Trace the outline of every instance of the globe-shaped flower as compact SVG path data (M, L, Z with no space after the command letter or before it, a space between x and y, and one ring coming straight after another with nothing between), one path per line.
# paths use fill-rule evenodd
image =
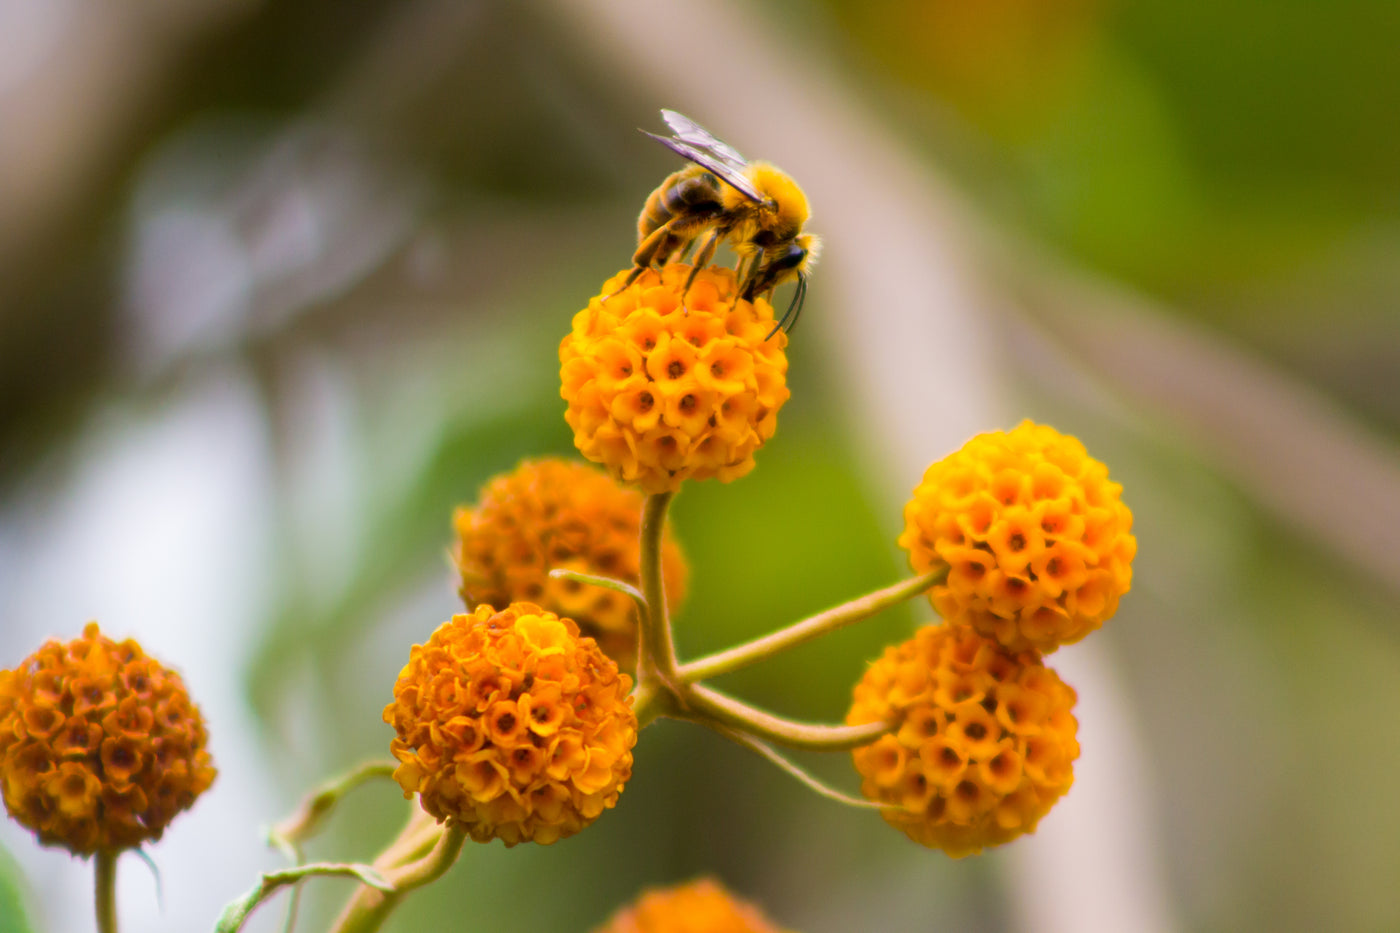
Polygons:
M882 811L884 818L917 842L960 858L1033 831L1041 818L1069 788L1073 780L1072 765L1079 752L1072 708L1077 696L1034 652L1010 653L967 626L924 626L910 641L885 650L856 687L847 722L853 725L881 721L893 723L894 731L852 752L866 798L897 807Z
M950 623L967 622L1013 651L1032 648L1044 653L1082 638L1109 618L1130 586L1136 541L1131 532L1132 514L1120 499L1121 486L1109 480L1106 466L1089 456L1079 440L1027 420L1010 432L991 432L974 437L962 449L929 467L905 509L906 527L899 539L915 572L926 573L944 562L950 567L946 581L929 591L934 608Z
M626 671L635 667L637 610L630 597L611 589L551 578L548 573L556 567L616 578L639 586L639 531L643 497L638 491L618 485L611 477L590 465L558 459L524 460L514 471L493 478L482 489L476 506L458 508L453 519L457 537L452 555L460 576L460 593L468 608L527 601L571 619ZM668 531L662 541L661 563L667 601L673 612L685 595L686 567L683 555Z
M643 894L634 904L620 910L593 933L781 933L756 907L732 896L722 885L712 879L704 878L666 889L654 889Z
M0 671L0 788L8 814L35 834L42 844L60 846L82 856L131 848L159 839L170 821L209 787L217 774L206 749L207 735L201 714L191 700L180 675L149 658L134 639L116 643L101 635L95 622L87 624L81 637L65 643L51 639L13 670Z
M576 624L528 603L518 603L498 612L487 604L442 624L425 645L415 645L394 689L394 701L384 709L384 719L398 731L390 749L400 763L394 775L406 795L419 794L422 808L441 822L450 820L482 843L498 837L509 847L525 840L548 844L577 832L614 804L630 774L637 727L629 695L631 682L590 638L581 638Z
M775 433L777 412L790 395L786 385L786 333L774 331L773 308L764 298L749 302L738 297L735 273L720 267L702 268L682 300L682 290L692 267L673 263L660 272L646 270L632 285L614 295L631 270L615 275L574 319L571 333L560 344L562 395L568 404L565 418L574 431L576 445L586 458L603 465L617 480L638 485L646 493L674 492L686 478L732 480L752 470L755 451Z

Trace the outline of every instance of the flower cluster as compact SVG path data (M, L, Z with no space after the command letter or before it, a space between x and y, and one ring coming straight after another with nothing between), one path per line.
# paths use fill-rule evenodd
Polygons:
M453 517L457 538L452 554L460 579L460 593L469 610L483 604L504 605L514 602L532 602L575 621L583 634L595 638L604 652L624 669L635 668L637 613L633 600L618 591L549 577L550 570L562 568L639 583L639 527L643 499L639 492L618 485L605 473L581 463L551 458L524 461L514 470L491 479L481 490L475 507L459 507ZM669 532L662 541L661 564L668 604L673 612L684 596L687 569L681 552Z
M868 670L855 690L847 721L851 725L882 721L893 723L893 731L852 753L865 797L894 807L883 811L886 820L920 843L960 858L1034 830L1038 821L1073 782L1072 765L1079 752L1072 708L1077 695L1033 652L1011 653L966 626L924 626L911 640L889 649Z
M151 660L134 640L117 643L101 635L96 623L88 623L81 637L63 644L52 639L13 670L0 671L0 786L9 815L36 834L41 844L61 846L79 855L132 848L159 839L172 819L210 786L217 773L206 750L207 734L200 712L190 699L180 675Z
M1082 638L1112 615L1131 582L1131 562L1136 550L1131 511L1120 501L1121 486L1109 480L1105 465L1089 456L1079 440L1027 420L1012 431L979 434L957 452L929 467L905 510L906 527L899 540L916 572L924 573L945 562L950 567L946 581L931 591L933 606L949 623L966 622L1013 651L1033 648L1044 653Z
M633 904L619 911L594 933L781 933L780 929L771 924L756 907L733 897L722 885L712 879L705 878L666 889L649 890Z
M673 263L660 272L647 269L628 288L614 294L631 271L619 273L574 317L572 329L560 344L562 396L568 403L566 416L579 450L622 482L635 483L646 493L674 492L686 478L730 481L753 469L755 451L775 433L777 412L787 399L785 333L774 331L772 306L763 298L750 302L738 297L735 273L719 266L702 268L682 295L692 267Z
M637 724L628 695L632 683L590 638L581 638L576 624L528 603L518 603L498 612L487 604L442 624L425 645L415 645L394 687L394 698L382 716L397 732L390 749L400 763L394 775L406 795L419 794L422 807L440 821L451 820L481 843L497 837L510 847L524 840L547 844L577 832L615 803L631 771Z

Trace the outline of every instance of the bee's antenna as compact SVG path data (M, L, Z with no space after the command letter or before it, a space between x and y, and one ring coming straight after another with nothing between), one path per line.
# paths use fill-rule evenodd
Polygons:
M805 273L799 272L797 276L798 281L791 302L782 317L765 339L769 339L782 329L790 333L795 326L800 315L805 298L807 286L807 277Z

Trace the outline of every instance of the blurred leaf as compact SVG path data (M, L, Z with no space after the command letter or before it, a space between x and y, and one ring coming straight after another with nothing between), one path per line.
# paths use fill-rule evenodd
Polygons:
M895 562L894 532L899 526L899 515L879 517L873 511L848 450L817 423L789 417L774 440L756 455L757 468L745 478L730 484L695 483L678 497L673 511L676 531L693 564L691 595L675 623L681 657L696 657L770 632L811 614L901 579L906 570ZM865 660L875 658L884 642L902 640L910 630L910 617L924 601L914 601L725 678L738 694L799 718L830 719L842 717Z
M33 929L25 910L23 893L26 887L18 865L5 850L0 849L0 933L30 933Z

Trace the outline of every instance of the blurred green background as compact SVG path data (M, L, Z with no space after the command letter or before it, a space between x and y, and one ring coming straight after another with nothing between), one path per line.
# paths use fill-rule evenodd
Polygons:
M1081 693L1079 782L1033 838L957 863L917 847L870 815L820 800L750 754L689 726L663 721L641 735L634 775L617 807L582 835L551 847L471 847L447 879L409 900L388 929L588 930L643 887L713 873L794 930L1386 931L1400 929L1400 802L1391 789L1400 761L1400 18L1393 0L1190 4L1080 0L737 2L158 2L0 1L0 665L14 665L49 635L74 637L88 617L182 669L210 719L220 782L151 852L164 877L164 907L139 862L123 862L122 909L131 930L209 930L220 907L277 862L258 835L317 780L388 749L381 713L399 666L456 605L445 557L451 508L523 457L572 451L557 385L557 345L574 313L632 254L636 210L676 160L636 132L667 106L691 115L751 157L771 158L803 182L828 247L790 350L792 397L750 477L686 489L672 515L692 565L692 596L677 621L683 655L720 648L901 577L900 508L924 466L975 433L1034 417L1081 437L1124 486L1140 540L1134 588L1104 632L1049 659ZM722 682L745 699L803 718L838 720L865 662L931 614L911 605ZM89 869L6 824L0 840L0 931L89 929ZM312 856L368 858L403 818L397 790L362 789ZM335 910L348 888L328 880L309 888L303 930ZM848 790L856 786L845 755L803 762ZM248 928L276 930L280 901Z

